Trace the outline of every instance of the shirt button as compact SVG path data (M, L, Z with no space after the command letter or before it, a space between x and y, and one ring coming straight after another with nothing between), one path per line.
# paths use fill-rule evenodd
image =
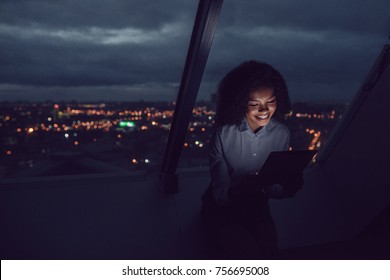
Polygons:
M254 153L253 155L255 158L256 154L256 153Z

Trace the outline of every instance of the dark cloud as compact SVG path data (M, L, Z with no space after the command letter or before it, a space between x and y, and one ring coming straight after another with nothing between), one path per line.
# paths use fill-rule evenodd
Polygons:
M96 1L45 1L0 1L0 99L22 98L47 99L51 96L55 98L87 100L91 98L106 99L151 98L174 98L183 68L198 1L187 0L151 1L102 0ZM211 92L215 91L216 84L226 72L244 60L257 59L271 63L285 75L293 99L350 99L364 78L386 40L390 29L390 1L335 0L319 1L300 0L260 1L253 0L235 1L225 0L200 93L200 99L208 99Z
M244 1L247 5L233 1L226 2L222 14L218 32L216 36L205 79L211 84L229 70L244 60L251 59L256 59L268 62L275 66L286 77L292 98L296 100L303 99L330 99L349 100L357 90L387 40L387 36L390 31L390 2L384 1L367 2L368 1L293 1Z
M182 46L181 52L166 47L164 53L157 51L155 46L145 45L116 45L112 46L83 44L77 43L70 44L62 41L56 42L49 42L35 45L29 40L20 40L16 41L5 41L0 47L1 57L0 81L4 83L43 86L66 86L129 85L143 83L162 83L180 80L180 70L183 66L183 61L185 57L186 44L177 44ZM171 71L166 71L168 64Z
M160 1L128 0L85 0L81 1L75 0L62 0L58 1L46 0L5 0L0 2L0 22L21 26L36 25L45 27L66 28L87 28L91 27L114 28L122 28L130 26L146 29L154 29L168 22L173 22L184 18L193 18L195 11L190 7L196 7L195 1L168 0Z
M289 0L269 1L265 0L251 1L243 0L245 1L225 1L223 12L224 16L223 20L226 25L250 28L256 26L262 25L278 27L285 27L293 29L301 29L314 31L333 30L342 30L347 32L360 33L373 33L380 34L389 32L390 22L389 16L390 2L386 0L376 0L372 1L358 0L333 0L321 1L299 0Z

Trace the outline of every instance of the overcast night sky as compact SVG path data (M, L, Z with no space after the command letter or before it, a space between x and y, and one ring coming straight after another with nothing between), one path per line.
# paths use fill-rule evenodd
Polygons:
M62 1L44 0L0 0L0 100L55 100L104 101L153 100L175 100L184 64L198 2L194 0L157 0L153 1L137 0L66 0ZM301 0L225 0L198 99L208 100L217 83L228 70L245 60L255 59L271 63L286 77L292 101L310 100L348 100L353 97L388 38L390 31L390 0L329 0L323 1Z

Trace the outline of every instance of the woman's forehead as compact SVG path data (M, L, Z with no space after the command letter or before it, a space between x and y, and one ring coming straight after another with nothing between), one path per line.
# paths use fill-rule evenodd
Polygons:
M255 90L251 92L250 91L249 98L251 100L259 100L272 98L274 95L274 90L271 88L264 88L262 89Z

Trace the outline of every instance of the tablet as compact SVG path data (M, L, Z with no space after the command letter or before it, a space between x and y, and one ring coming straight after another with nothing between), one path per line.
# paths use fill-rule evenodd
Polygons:
M297 172L302 172L313 158L317 151L313 150L302 150L298 151L279 151L271 152L265 162L261 168L258 172L259 175L266 176L270 175L275 176L280 176Z

